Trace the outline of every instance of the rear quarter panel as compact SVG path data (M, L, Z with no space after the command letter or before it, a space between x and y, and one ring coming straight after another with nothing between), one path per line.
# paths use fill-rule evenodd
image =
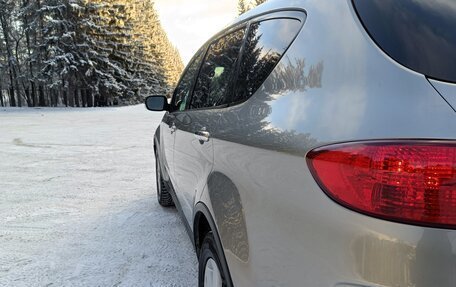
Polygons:
M388 222L361 215L337 205L324 194L313 179L306 164L305 155L313 148L330 143L376 139L456 139L455 113L428 83L424 76L406 69L388 58L375 45L364 31L351 8L350 1L283 1L280 7L305 8L308 16L303 30L275 70L252 98L240 105L221 110L219 120L210 126L214 142L214 166L212 175L221 180L214 180L200 198L210 209L215 218L235 286L336 286L381 286L456 286L456 231L433 229ZM265 8L272 9L279 1L274 1Z

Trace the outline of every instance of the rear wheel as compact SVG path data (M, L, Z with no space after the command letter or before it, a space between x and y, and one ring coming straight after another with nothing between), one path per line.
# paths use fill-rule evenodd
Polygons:
M170 193L169 193L162 176L158 158L157 155L155 159L156 161L156 176L157 194L157 198L160 205L164 207L169 207L174 206L174 203Z
M212 232L209 232L203 241L199 258L199 287L226 287L227 285L226 280L227 276L223 272L220 261L219 257L216 250L215 241Z

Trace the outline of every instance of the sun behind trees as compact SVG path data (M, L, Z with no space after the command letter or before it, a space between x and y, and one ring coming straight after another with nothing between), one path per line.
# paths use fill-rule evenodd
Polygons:
M0 106L69 106L84 107L133 104L141 102L145 96L156 94L168 94L176 83L183 69L183 65L178 51L170 42L160 23L152 2L148 0L0 0Z

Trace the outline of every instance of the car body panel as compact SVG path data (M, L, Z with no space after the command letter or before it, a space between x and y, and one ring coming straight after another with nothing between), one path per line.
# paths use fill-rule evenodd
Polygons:
M159 143L163 143L159 147L160 153L162 172L164 179L169 182L174 181L173 175L174 169L174 144L175 140L174 123L174 116L167 113L165 114L159 128L160 132L158 135L160 139Z
M454 273L456 266L456 231L426 228L389 222L362 215L340 206L328 198L316 183L308 170L305 158L301 156L269 151L259 148L234 144L224 141L214 140L216 159L214 171L231 179L239 195L239 202L229 204L241 207L244 222L240 220L232 221L230 217L215 218L220 234L225 234L224 229L242 231L245 223L247 235L238 235L239 238L247 238L248 253L240 256L229 249L229 238L221 237L235 286L304 286L332 286L344 282L366 286L452 286L456 283ZM230 189L209 191L209 193L228 194ZM210 194L211 206L220 206L222 202L214 202L215 197ZM422 282L439 282L439 285L419 284ZM211 214L217 214L217 210L212 210Z
M198 115L193 121L201 123L211 134L213 153L213 166L208 167L207 152L197 152L205 155L204 171L209 173L198 179L198 189L195 201L205 205L214 219L233 281L234 286L380 286L456 287L456 231L401 224L365 216L340 206L327 197L312 177L306 162L306 154L314 148L333 143L368 140L409 139L456 140L456 113L429 83L426 77L396 63L377 47L361 25L349 1L293 0L269 1L242 16L233 25L271 11L306 10L307 19L302 30L273 72L258 91L248 100L238 105L203 112L189 111ZM175 165L182 164L178 158L175 154Z
M325 195L310 174L305 159L307 152L316 147L331 143L375 139L454 139L456 134L455 113L427 82L426 77L401 66L389 58L374 44L353 14L349 0L330 4L326 1L309 1L309 8L301 1L295 6L296 1L283 1L291 4L286 7L306 9L308 17L303 29L275 70L256 94L245 103L221 111L221 122L213 127L215 163L214 172L232 182L225 191L208 189L208 193L229 194L240 201L230 204L243 212L235 226L228 224L226 218L215 217L220 234L229 233L222 228L242 231L245 223L246 233L238 236L247 239L248 253L240 256L231 250L228 238L221 237L235 286L296 286L304 284L311 286L332 286L343 283L370 286L429 286L428 282L439 282L438 286L455 286L456 278L452 275L456 269L456 232L398 224L367 217L338 206ZM302 78L281 78L279 70L303 68ZM211 206L221 206L221 202L213 201L217 196L210 194Z
M456 112L456 84L433 80L431 78L429 81L432 85L448 103Z
M337 1L337 5L328 1L272 1L259 7L266 11L286 7L306 9L308 16L303 29L272 74L252 98L242 105L224 109L222 121L231 124L214 127L217 132L214 137L246 144L283 149L287 151L302 153L310 147L337 141L347 141L367 139L398 138L423 138L452 139L456 133L456 125L447 124L449 120L455 120L456 115L452 109L428 83L424 76L399 65L382 52L369 37L353 12L350 1ZM294 143L289 142L284 144L276 139L265 140L264 136L268 131L282 133L294 131L297 136L307 136L298 140ZM301 69L304 73L296 73L301 78L280 78L278 71L288 69ZM300 62L305 62L305 67L299 66ZM422 115L433 115L431 119ZM246 127L239 123L249 123ZM249 136L238 136L245 133Z
M176 127L174 151L174 178L173 185L182 207L186 218L189 222L193 222L193 211L195 204L195 199L198 192L204 189L208 177L212 170L213 164L213 146L212 139L206 142L201 141L195 137L195 133L199 131L206 130L207 122L217 121L218 114L210 110L200 110L202 111L180 112L174 113Z

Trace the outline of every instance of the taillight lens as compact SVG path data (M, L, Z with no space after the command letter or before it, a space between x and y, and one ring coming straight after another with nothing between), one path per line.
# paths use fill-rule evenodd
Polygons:
M373 216L388 220L427 226L449 228L456 228L456 142L452 141L438 142L416 141L410 142L367 142L343 144L328 146L311 151L307 157L311 172L325 192L335 201L353 210Z

